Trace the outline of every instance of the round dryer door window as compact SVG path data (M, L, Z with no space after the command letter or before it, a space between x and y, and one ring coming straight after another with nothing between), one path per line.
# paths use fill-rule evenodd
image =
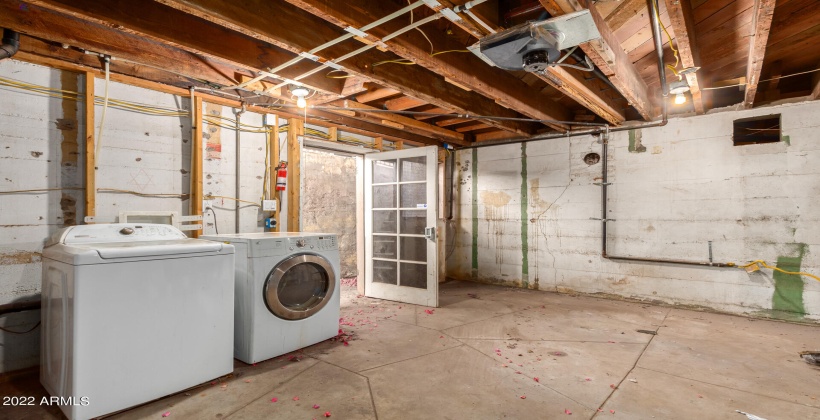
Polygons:
M333 294L335 286L335 274L329 261L319 255L307 254L301 254L289 257L278 264L269 274L264 286L264 292L265 302L269 310L278 317L288 320L297 320L307 318L318 312L326 305Z

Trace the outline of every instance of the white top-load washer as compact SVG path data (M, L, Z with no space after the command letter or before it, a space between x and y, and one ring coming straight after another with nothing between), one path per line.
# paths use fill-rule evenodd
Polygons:
M230 245L189 238L173 226L148 224L97 224L68 227L52 236L43 251L41 367L40 380L50 395L61 398L61 409L69 419L86 419L114 412L176 392L232 372L233 302L234 249Z
M241 361L251 364L294 351L333 337L338 334L340 307L340 258L336 235L323 233L260 233L209 235L201 238L230 243L236 247L235 327L234 356Z

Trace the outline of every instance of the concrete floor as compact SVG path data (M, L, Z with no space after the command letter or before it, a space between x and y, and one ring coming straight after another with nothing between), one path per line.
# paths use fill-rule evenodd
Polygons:
M326 412L337 419L487 419L612 418L645 419L746 419L736 409L769 419L820 419L820 369L800 361L798 351L820 349L820 328L617 301L456 282L441 285L441 308L433 309L355 296L355 288L343 287L341 327L350 338L324 342L296 353L251 366L240 363L232 376L114 415L114 419L160 419L165 412L169 419L321 419ZM0 384L0 395L43 395L34 371ZM60 419L59 411L39 407L17 408L1 407L1 419ZM637 332L648 329L658 335Z

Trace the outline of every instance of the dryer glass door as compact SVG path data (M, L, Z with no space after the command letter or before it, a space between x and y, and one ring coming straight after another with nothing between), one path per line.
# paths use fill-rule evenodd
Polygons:
M319 311L326 305L333 294L335 286L335 274L329 261L319 255L309 254L300 254L289 257L278 264L269 274L264 286L264 292L265 302L269 310L278 317L288 320L296 320L308 318Z

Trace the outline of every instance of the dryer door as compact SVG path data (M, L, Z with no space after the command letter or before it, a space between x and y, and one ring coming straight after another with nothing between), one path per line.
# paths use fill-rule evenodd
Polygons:
M298 320L307 318L318 312L328 303L332 296L335 288L335 275L332 265L327 259L315 254L298 254L281 261L269 274L264 285L264 298L267 308L277 317L287 320Z

